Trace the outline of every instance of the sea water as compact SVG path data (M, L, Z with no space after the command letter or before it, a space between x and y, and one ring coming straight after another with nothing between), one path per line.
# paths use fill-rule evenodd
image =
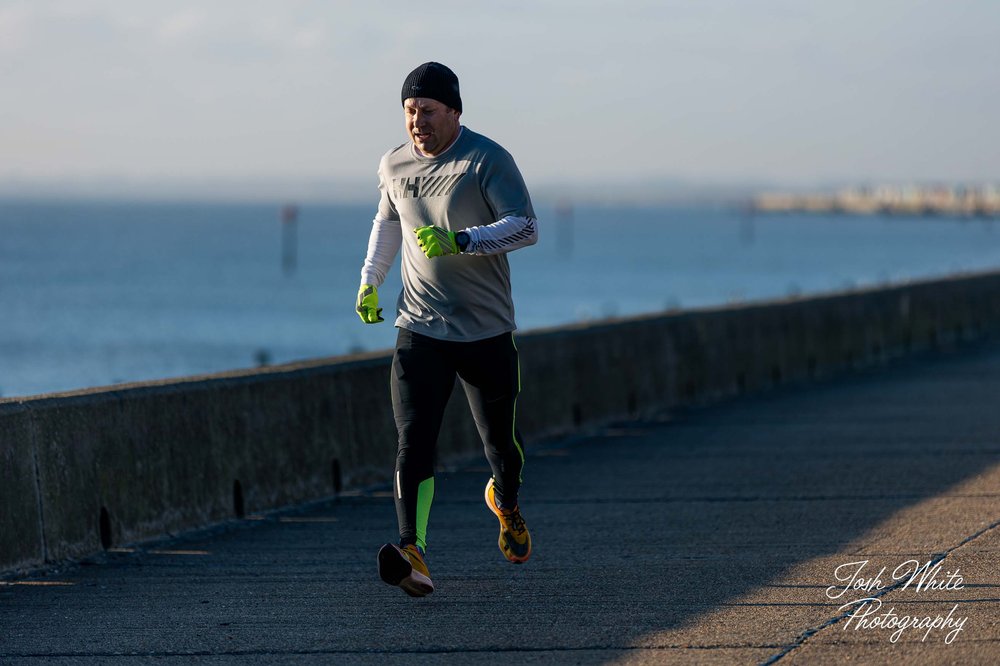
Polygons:
M190 203L50 202L0 201L0 396L11 397L132 381L175 377L392 347L395 336L391 315L380 325L362 325L353 310L374 207L351 205L301 206L293 234L283 227L279 206ZM510 255L515 304L520 330L627 315L849 289L1000 267L1000 222L955 219L788 215L750 216L734 207L650 207L578 206L572 211L538 202L539 244ZM400 285L398 259L380 293L387 316L393 309ZM284 253L295 245L295 268L285 267Z

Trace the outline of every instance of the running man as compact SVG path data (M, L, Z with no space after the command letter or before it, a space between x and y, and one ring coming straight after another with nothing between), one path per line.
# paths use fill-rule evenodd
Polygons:
M457 76L445 65L430 61L414 69L404 80L401 96L408 141L382 156L378 171L381 196L369 240L356 309L363 323L383 322L377 291L401 247L402 291L397 300L397 340L389 382L399 442L394 477L394 493L400 545L385 544L378 553L378 571L383 580L418 598L434 591L425 558L428 520L434 492L435 449L444 411L458 375L462 383L493 474L484 489L487 507L500 521L499 547L510 562L525 563L531 554L531 539L517 504L525 451L515 423L516 400L520 388L518 355L512 336L515 326L507 253L537 242L537 223L526 186L511 155L495 142L460 125L462 106Z

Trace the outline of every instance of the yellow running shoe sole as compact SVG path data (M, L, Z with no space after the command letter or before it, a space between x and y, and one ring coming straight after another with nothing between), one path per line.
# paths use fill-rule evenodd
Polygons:
M422 597L432 593L434 589L431 579L419 571L415 570L407 554L400 548L393 544L384 544L378 552L378 571L381 579L388 584L399 587L411 597Z

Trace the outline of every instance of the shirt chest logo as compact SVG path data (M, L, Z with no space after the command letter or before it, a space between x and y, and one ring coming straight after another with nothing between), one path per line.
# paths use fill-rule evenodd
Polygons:
M433 176L423 176L396 178L392 180L394 198L398 200L409 198L418 198L444 196L451 194L466 173L462 172L457 174Z

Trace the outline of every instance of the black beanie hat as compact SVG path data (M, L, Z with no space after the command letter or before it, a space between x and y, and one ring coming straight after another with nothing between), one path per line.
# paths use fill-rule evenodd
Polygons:
M403 104L406 99L419 97L434 99L462 113L462 107L457 76L446 66L436 62L427 62L414 69L406 78L403 85L401 94Z

